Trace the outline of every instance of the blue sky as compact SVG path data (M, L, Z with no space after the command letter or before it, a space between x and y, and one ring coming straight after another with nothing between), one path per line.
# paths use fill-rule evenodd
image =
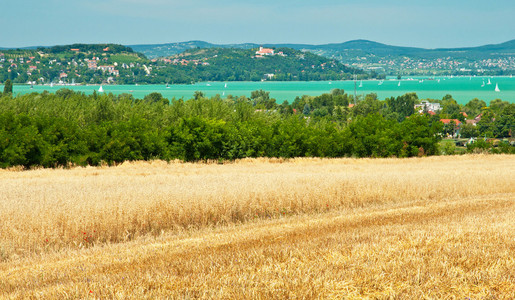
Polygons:
M394 45L430 48L475 46L508 41L515 38L515 0L482 1L472 0L360 0L296 0L192 0L186 1L170 0L17 0L2 3L0 22L0 47L20 47L41 45L45 46L78 43L92 43L149 44L201 40L214 43L299 43L314 44L337 43L355 39L366 39Z

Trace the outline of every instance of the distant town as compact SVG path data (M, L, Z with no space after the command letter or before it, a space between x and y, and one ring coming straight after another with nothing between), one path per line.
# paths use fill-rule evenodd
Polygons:
M436 58L432 59L424 58L397 57L387 58L379 58L370 55L361 57L349 58L347 60L352 67L376 72L387 73L391 75L397 74L414 75L497 75L512 74L515 69L515 56L506 57L491 59L483 59L475 61L464 59L458 59L451 57Z

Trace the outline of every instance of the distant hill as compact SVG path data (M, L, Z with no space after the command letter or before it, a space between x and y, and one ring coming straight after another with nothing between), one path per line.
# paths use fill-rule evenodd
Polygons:
M333 80L350 79L353 74L358 74L363 78L369 77L362 71L351 68L334 59L331 59L311 53L307 53L294 49L283 47L274 48L274 55L256 55L257 48L248 49L230 48L206 48L204 43L204 48L192 48L166 58L157 60L158 63L163 62L176 65L176 69L181 71L193 81L248 81L271 80L283 81L326 80ZM160 75L171 78L178 76L167 75L168 70L164 68L156 71Z
M332 59L336 59L343 63L358 69L372 70L392 75L402 74L410 75L502 75L515 74L515 40L502 43L475 47L427 49L423 48L394 46L367 40L355 40L347 42L318 45L302 44L265 44L261 46L276 48L289 48L305 52L309 52ZM154 45L134 45L130 46L136 51L140 52L151 58L163 57L178 54L189 49L204 48L233 48L246 49L255 48L261 45L252 43L238 44L214 44L202 41L191 41L187 42ZM495 64L487 60L496 60Z
M418 56L433 57L445 55L449 55L459 57L469 57L473 58L482 57L488 57L494 55L515 55L515 40L499 44L487 45L477 47L457 48L446 48L428 49L422 48L394 46L366 40L355 40L347 42L320 45L298 44L265 44L262 46L271 47L285 47L299 50L310 51L327 56L342 54L350 51L354 53L370 54L378 56ZM252 43L238 44L214 44L202 41L190 41L185 42L151 45L131 45L130 47L136 51L144 54L150 58L169 56L180 53L188 49L201 48L234 48L247 49L259 47L261 45Z
M80 84L99 84L105 82L122 82L127 79L135 81L133 73L145 74L143 64L151 63L143 54L134 52L130 47L114 44L74 44L49 47L30 47L15 49L0 50L0 83L8 79L15 83L48 84L52 83L61 84L75 83Z

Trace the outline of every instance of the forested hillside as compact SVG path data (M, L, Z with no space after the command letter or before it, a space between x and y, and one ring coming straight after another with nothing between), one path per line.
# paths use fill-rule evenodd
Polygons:
M182 71L194 81L251 81L268 80L281 81L334 80L351 79L353 74L358 74L362 78L367 78L368 74L360 70L350 68L335 60L328 59L311 53L306 53L288 48L274 48L274 55L256 55L257 49L211 48L203 49L192 49L165 59L157 60L165 63L178 65L178 69L162 67L156 70L157 76L167 76L171 79L178 76L172 72Z

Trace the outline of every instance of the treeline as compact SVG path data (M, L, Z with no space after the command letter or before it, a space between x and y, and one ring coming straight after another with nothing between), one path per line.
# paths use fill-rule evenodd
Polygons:
M57 54L64 52L73 51L70 49L79 49L80 52L109 53L118 53L127 52L131 53L134 52L132 48L125 46L117 44L108 44L83 44L61 45L49 47L40 47L36 50L48 53Z
M462 138L480 137L487 138L511 138L515 132L515 104L499 99L492 100L488 107L485 101L475 98L464 105L460 105L451 95L446 95L441 99L430 99L429 102L441 104L441 110L435 112L423 111L434 123L443 119L450 119L457 120L463 123L458 127L456 123L444 125L439 133L444 137L453 133ZM346 94L343 90L335 89L329 94L323 94L319 96L307 96L297 97L290 107L295 110L314 117L343 121L366 115L378 113L388 120L396 120L401 123L405 118L418 113L413 106L421 102L416 93L408 93L402 96L386 98L385 100L379 100L376 94L368 94L363 97L359 96L354 107L350 108L354 103L353 96ZM467 123L467 120L473 120L477 118L481 119L473 124Z
M299 112L286 102L278 106L264 91L255 91L251 97L206 98L198 91L191 100L173 99L169 101L156 92L140 100L135 99L130 95L94 94L90 96L64 89L54 93L30 94L14 97L5 93L0 99L0 167L21 166L29 167L36 166L53 167L57 166L112 164L128 160L173 159L192 161L213 159L228 160L249 157L303 157L307 156L326 157L405 157L438 154L439 133L442 127L441 123L423 115L412 115L400 121L385 117L380 113L357 114L352 110L348 119L340 121L330 116L316 116ZM329 95L336 98L350 97L340 91Z

